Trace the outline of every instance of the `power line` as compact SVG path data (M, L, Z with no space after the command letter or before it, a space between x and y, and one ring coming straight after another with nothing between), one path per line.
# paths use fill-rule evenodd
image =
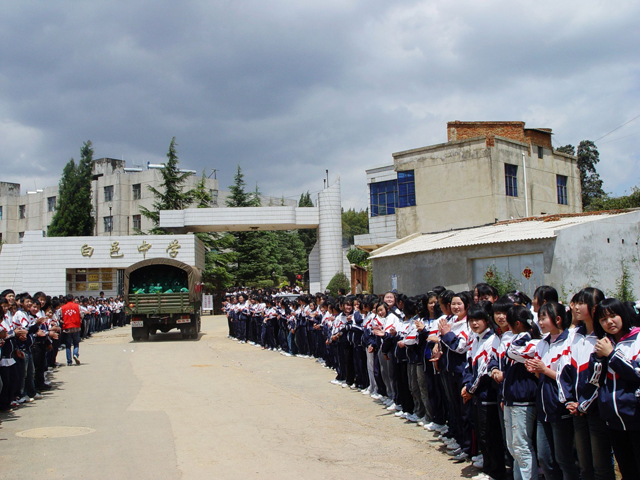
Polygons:
M595 140L594 143L616 131L640 117L640 114L626 122L621 125L608 133Z
M640 132L636 132L632 134L631 134L621 137L616 138L605 142L602 142L601 145L602 145L613 142L640 134Z

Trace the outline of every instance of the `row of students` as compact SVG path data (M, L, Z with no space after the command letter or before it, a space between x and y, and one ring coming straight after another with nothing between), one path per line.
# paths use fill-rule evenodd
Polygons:
M256 318L257 324L273 324L273 335L249 340L265 348L282 351L284 355L313 356L337 373L332 383L370 395L398 416L439 434L453 460L470 460L483 471L477 478L537 479L540 471L546 479L614 479L614 455L624 479L640 478L640 459L635 453L640 445L640 345L637 308L614 299L606 299L600 290L586 287L574 296L569 306L559 304L557 291L548 285L537 288L532 300L517 291L500 298L492 287L482 283L471 292L456 293L438 286L427 294L409 298L389 291L381 298L365 295L342 297L335 300L325 296L301 297L295 305L265 297L228 297L225 307L230 323L230 336L237 338L238 325Z
M36 293L33 297L27 293L15 294L14 290L8 289L0 293L0 410L8 410L44 397L41 392L51 389L50 377L58 366L57 357L59 350L65 348L67 365L80 365L79 348L81 337L90 335L90 332L109 327L118 317L122 306L112 299L79 299L69 295L65 297L50 297L41 292Z

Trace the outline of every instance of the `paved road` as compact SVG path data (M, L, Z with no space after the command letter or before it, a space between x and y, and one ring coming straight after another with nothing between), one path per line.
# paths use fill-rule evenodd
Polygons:
M94 479L237 479L266 478L291 479L409 478L454 479L479 473L472 466L452 463L436 441L421 428L398 419L368 397L330 384L333 374L310 359L291 358L227 340L225 317L203 317L203 331L198 341L183 341L177 332L155 336L148 342L132 343L129 328L100 333L81 344L82 366L61 367L54 377L55 389L46 393L45 398L0 417L0 474L1 478Z

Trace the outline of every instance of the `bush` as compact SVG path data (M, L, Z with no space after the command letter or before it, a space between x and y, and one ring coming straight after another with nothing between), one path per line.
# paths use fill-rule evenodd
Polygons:
M503 273L498 271L494 264L485 272L484 277L485 282L498 290L499 296L502 296L509 292L517 289L518 285L518 281L512 276L510 272Z
M350 281L343 272L336 273L327 286L327 288L331 293L334 297L339 295L339 289L344 289L349 293L351 288Z

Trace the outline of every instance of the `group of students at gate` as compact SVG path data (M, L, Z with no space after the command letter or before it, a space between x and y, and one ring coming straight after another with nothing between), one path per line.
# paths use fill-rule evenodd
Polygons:
M43 398L43 392L52 389L52 377L58 365L57 358L59 350L65 349L67 366L80 365L79 346L81 340L90 337L93 333L125 325L125 317L122 299L98 297L49 296L42 292L38 292L32 296L27 292L16 294L11 288L0 292L0 411L6 411Z
M616 463L623 479L640 479L640 364L640 317L636 304L606 297L598 288L585 288L575 294L567 306L559 303L557 290L549 286L537 287L532 299L517 291L498 297L496 289L486 284L478 284L473 291L454 292L437 286L426 294L410 297L390 291L380 297L364 294L333 297L324 294L302 295L294 299L281 298L268 292L243 292L226 296L223 308L229 321L229 338L290 356L315 357L320 364L336 371L335 385L357 390L379 402L396 416L435 433L455 461L469 461L482 470L476 479L538 479L541 473L545 479L615 479Z

